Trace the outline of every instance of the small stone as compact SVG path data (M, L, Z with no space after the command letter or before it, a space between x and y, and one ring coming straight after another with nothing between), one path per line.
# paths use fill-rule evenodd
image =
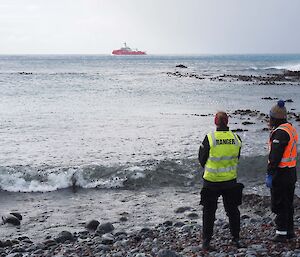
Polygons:
M104 234L112 232L114 229L114 225L113 227L112 223L108 222L109 223L106 223L98 225L97 230L96 228L96 233L100 234Z
M176 209L175 212L176 213L184 213L186 211L191 210L191 207L180 207Z
M162 224L165 226L172 226L173 224L173 222L171 221L166 221Z
M200 216L196 213L192 212L193 213L189 213L187 216L188 218L193 219L198 219L199 217Z
M101 243L105 245L109 245L114 243L114 237L110 234L106 234L102 235Z
M55 242L62 243L63 243L67 241L74 241L74 238L72 233L68 231L64 231L60 232L55 240L57 241Z
M123 216L122 217L121 216L119 220L122 222L124 222L128 221L128 218Z
M163 249L159 251L157 255L157 257L179 257L179 255L175 252L167 249Z
M90 220L92 221L88 221L85 226L87 229L95 231L100 223L99 221L95 220Z

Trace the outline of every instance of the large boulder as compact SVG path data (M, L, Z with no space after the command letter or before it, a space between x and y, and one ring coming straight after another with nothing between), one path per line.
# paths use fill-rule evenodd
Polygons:
M20 220L15 216L10 214L10 215L4 217L3 215L2 219L3 223L4 224L8 223L13 225L18 226L20 225Z

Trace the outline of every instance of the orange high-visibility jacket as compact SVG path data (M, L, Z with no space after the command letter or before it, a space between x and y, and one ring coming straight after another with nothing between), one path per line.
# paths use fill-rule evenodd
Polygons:
M289 167L295 167L296 165L297 153L297 149L298 135L296 130L292 125L288 123L284 123L277 127L272 133L277 130L280 129L286 131L289 135L290 139L288 144L285 148L281 161L278 166L278 167L282 168ZM270 147L272 142L270 140Z

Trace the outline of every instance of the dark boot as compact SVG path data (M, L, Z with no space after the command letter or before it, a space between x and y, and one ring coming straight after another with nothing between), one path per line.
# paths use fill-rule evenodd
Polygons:
M287 235L287 239L292 239L296 238L296 235L294 231L288 231Z
M202 250L205 251L215 251L215 248L210 245L210 241L208 240L204 240L202 246Z
M282 235L276 234L275 237L272 238L272 241L276 242L280 242L284 243L287 242L287 235Z
M243 248L243 246L240 241L239 238L236 237L231 240L231 244L238 248Z

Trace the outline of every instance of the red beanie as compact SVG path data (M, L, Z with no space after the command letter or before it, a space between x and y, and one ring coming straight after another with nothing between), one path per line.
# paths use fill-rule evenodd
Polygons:
M215 116L215 117L214 121L216 126L227 126L228 122L228 115L224 112L217 112Z

